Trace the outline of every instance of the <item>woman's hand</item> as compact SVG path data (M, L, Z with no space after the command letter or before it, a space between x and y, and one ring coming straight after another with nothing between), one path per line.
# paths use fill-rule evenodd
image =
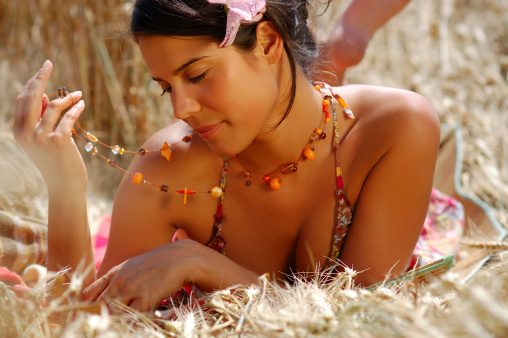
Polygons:
M17 98L14 129L14 137L38 168L45 180L49 191L68 189L86 191L86 169L82 158L72 137L72 128L84 109L84 103L81 99L82 93L78 91L61 98L50 101L44 93L52 70L52 65L50 61L46 61L41 69L28 82ZM61 121L56 125L62 111L71 107L62 117Z
M228 264L227 260L233 264L229 259L213 250L197 242L187 239L183 239L176 242L162 246L146 253L127 260L112 269L83 291L83 299L94 301L117 299L137 310L142 311L150 310L162 300L172 295L191 282L204 291L221 287L212 285L214 278L218 273L214 269Z

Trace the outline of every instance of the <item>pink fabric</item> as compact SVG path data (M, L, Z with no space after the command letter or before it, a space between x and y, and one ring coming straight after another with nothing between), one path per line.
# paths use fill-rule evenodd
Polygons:
M262 19L263 14L266 10L266 0L208 0L209 3L214 4L222 4L228 7L226 34L224 39L219 48L227 47L233 44L241 24L247 22L257 22Z
M108 215L103 218L99 225L97 233L92 236L92 240L94 251L94 257L96 270L98 270L103 260L105 255L108 242L110 228L111 222L111 216Z
M451 254L455 255L455 259L458 259L460 255L459 248L459 241L463 233L465 216L462 204L453 198L435 189L433 189L426 219L421 234L414 251L412 263L409 268L425 265Z

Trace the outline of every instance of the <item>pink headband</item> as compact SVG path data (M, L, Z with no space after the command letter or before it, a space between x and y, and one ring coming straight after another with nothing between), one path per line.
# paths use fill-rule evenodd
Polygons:
M209 3L214 4L224 4L227 8L227 21L226 34L224 39L220 45L219 48L227 47L233 44L234 41L241 23L256 22L260 21L263 16L263 14L266 10L266 0L208 0Z

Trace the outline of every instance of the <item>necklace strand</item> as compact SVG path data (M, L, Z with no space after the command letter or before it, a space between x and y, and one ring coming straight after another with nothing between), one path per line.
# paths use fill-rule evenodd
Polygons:
M93 134L85 130L76 122L77 128L83 133L84 137L77 134L76 129L72 127L72 133L85 144L85 150L100 157L110 166L119 170L131 176L131 182L136 185L143 183L147 184L159 189L162 193L174 192L182 194L184 198L183 202L186 206L188 195L201 194L210 194L215 198L221 198L226 190L230 190L249 186L253 183L260 183L268 185L273 190L278 190L282 181L290 174L296 172L300 163L304 160L312 160L315 156L314 150L321 140L326 139L326 131L327 123L330 121L328 107L331 103L332 96L321 93L321 86L316 84L314 87L323 97L322 105L323 109L323 117L318 128L312 132L305 147L297 161L283 166L280 170L270 174L266 174L261 178L253 179L250 171L242 167L235 154L233 157L243 173L248 180L243 184L227 188L225 186L214 186L212 189L203 191L192 190L187 188L181 189L172 188L165 184L159 185L153 183L146 180L140 172L132 173L117 165L115 160L107 157L100 153L96 145L100 145L111 150L114 155L135 154L142 156L146 155L147 153L158 152L169 162L171 159L172 153L171 148L181 143L189 143L196 131L184 137L180 141L170 144L164 142L161 148L148 150L141 147L138 151L128 151L118 145L111 146L102 142ZM72 96L64 86L63 88L58 88L58 92L48 96L48 98L57 95L61 98L69 97L74 104ZM347 115L349 108L342 99L331 91L332 95L336 98Z
M285 165L280 169L272 173L266 174L261 178L256 179L252 179L251 171L248 170L243 167L238 160L237 155L233 156L236 163L244 175L248 180L243 184L248 187L253 183L260 183L267 184L272 190L276 190L280 189L282 181L289 175L297 171L299 163L306 159L311 160L315 157L315 150L320 141L325 139L327 135L325 131L329 120L329 116L328 107L330 104L332 97L328 95L323 95L322 105L323 109L323 116L319 125L311 134L307 143L300 155L297 161ZM320 93L321 87L315 84L314 88ZM236 187L241 187L241 185Z

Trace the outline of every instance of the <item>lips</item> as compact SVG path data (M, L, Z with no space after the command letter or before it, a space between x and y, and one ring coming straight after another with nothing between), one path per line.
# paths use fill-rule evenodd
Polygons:
M205 126L198 128L195 129L195 131L199 133L200 138L204 140L209 138L213 135L219 130L222 125L222 122L220 122L220 123L212 125Z

